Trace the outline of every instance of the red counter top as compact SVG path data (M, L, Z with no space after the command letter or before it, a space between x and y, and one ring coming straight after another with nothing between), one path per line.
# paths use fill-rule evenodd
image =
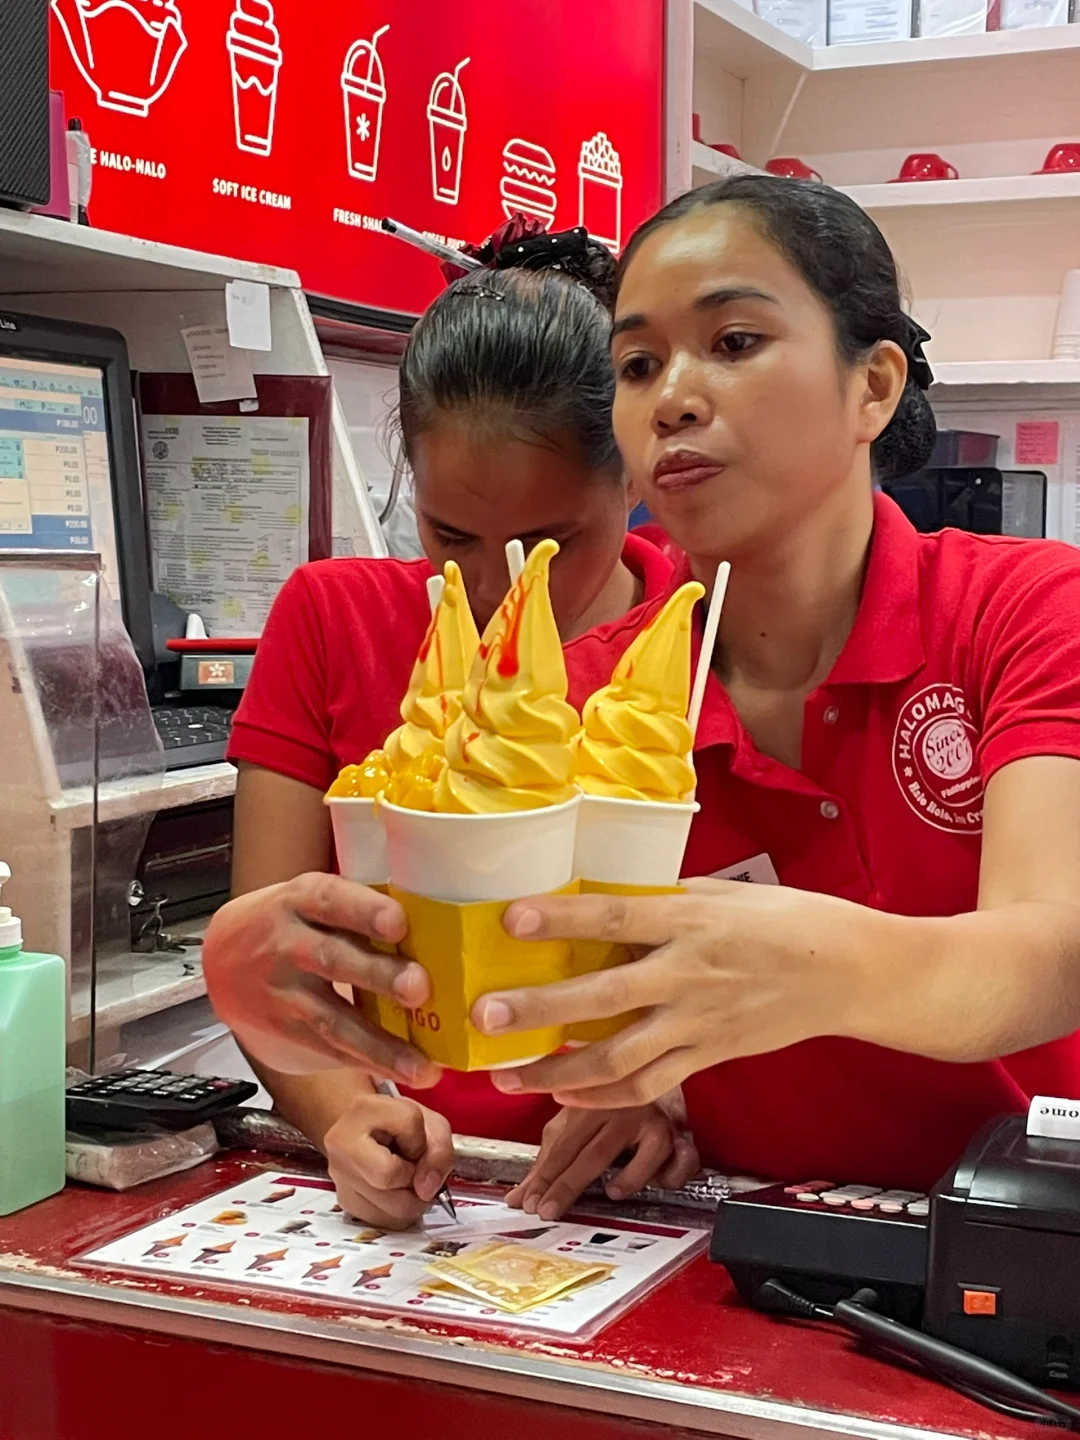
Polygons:
M998 1440L1034 1435L1036 1428L1008 1421L919 1376L859 1353L852 1340L826 1326L769 1319L742 1306L723 1270L701 1257L588 1342L553 1341L431 1322L374 1318L315 1297L286 1296L180 1279L79 1268L72 1261L88 1250L274 1165L268 1157L228 1156L120 1196L71 1184L61 1195L0 1222L0 1440L140 1440L133 1423L155 1440L188 1437L196 1424L206 1440L275 1439L337 1432L344 1417L366 1439L383 1420L394 1423L388 1440L497 1440L566 1433L578 1440L619 1440L654 1427L666 1434L711 1433L755 1437L783 1428L892 1440L919 1430Z

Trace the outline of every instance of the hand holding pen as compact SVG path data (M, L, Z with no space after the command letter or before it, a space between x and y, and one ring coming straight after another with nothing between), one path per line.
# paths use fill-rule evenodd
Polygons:
M417 1224L436 1199L452 1215L452 1202L441 1197L454 1159L451 1126L442 1115L380 1086L378 1090L366 1089L357 1095L355 1102L325 1133L322 1142L341 1207L365 1224L385 1230L402 1230Z

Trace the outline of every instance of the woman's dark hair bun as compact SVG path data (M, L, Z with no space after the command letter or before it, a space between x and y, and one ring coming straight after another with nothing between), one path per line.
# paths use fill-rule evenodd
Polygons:
M880 485L918 473L930 460L936 443L937 429L935 417L926 394L909 378L890 423L871 447L871 463L874 480Z
M564 274L587 290L609 311L613 309L617 287L617 267L614 258L605 246L588 235L584 227L568 231L534 236L503 246L494 258L494 268L552 271Z

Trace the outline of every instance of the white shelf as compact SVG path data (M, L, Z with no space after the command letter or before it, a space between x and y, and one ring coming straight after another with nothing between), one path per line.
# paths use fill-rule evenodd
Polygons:
M200 947L190 946L182 952L146 954L129 952L99 960L95 1021L98 1031L111 1030L202 997L206 994ZM89 993L73 996L68 1043L87 1039L90 1027ZM209 922L204 920L178 924L176 928L186 935L203 935Z
M288 289L299 289L301 280L295 271L191 251L42 216L0 209L0 289L6 295L55 293L88 294L118 291L135 292L220 291L228 279L246 279Z
M980 205L1022 207L1038 201L1080 201L1080 173L1068 173L976 178L922 182L894 183L839 187L867 211L902 210Z
M946 362L934 366L935 384L943 387L988 386L1080 386L1080 361L1030 360L1000 361Z
M796 40L733 0L695 0L696 46L699 42L722 69L738 78L745 78L763 69L782 64L808 71L814 69L814 52L810 46Z
M954 64L958 62L995 61L1021 55L1054 57L1064 51L1080 49L1080 26L1066 25L1041 29L1012 30L962 36L914 38L904 40L814 48L812 70L819 72L920 64Z
M740 174L758 174L765 173L743 161L716 150L701 142L693 141L692 146L692 163L694 170L703 172L714 178L725 178Z
M1037 29L1003 31L962 36L920 38L815 48L793 38L733 0L696 0L697 43L725 72L743 79L776 65L792 66L809 73L919 65L933 65L1002 60L1019 55L1057 57L1064 51L1080 51L1080 24Z
M162 779L141 777L103 783L98 789L98 818L101 823L229 797L235 793L237 769L227 761L213 764L166 772ZM93 809L92 792L89 786L66 789L51 805L56 824L69 829L80 828L91 824Z

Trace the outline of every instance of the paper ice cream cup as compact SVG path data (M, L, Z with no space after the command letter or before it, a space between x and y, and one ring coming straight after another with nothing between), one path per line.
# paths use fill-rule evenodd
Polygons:
M531 810L473 815L431 813L404 809L381 799L379 806L385 821L391 883L400 889L437 900L460 904L484 901L508 901L561 889L573 876L576 824L582 797L578 794L564 804Z
M692 819L700 807L696 802L672 803L616 799L586 794L582 797L578 818L573 868L574 878L619 886L670 887L678 882Z
M329 797L325 802L330 810L339 872L346 879L370 886L385 886L390 879L385 824L374 799L342 797Z

